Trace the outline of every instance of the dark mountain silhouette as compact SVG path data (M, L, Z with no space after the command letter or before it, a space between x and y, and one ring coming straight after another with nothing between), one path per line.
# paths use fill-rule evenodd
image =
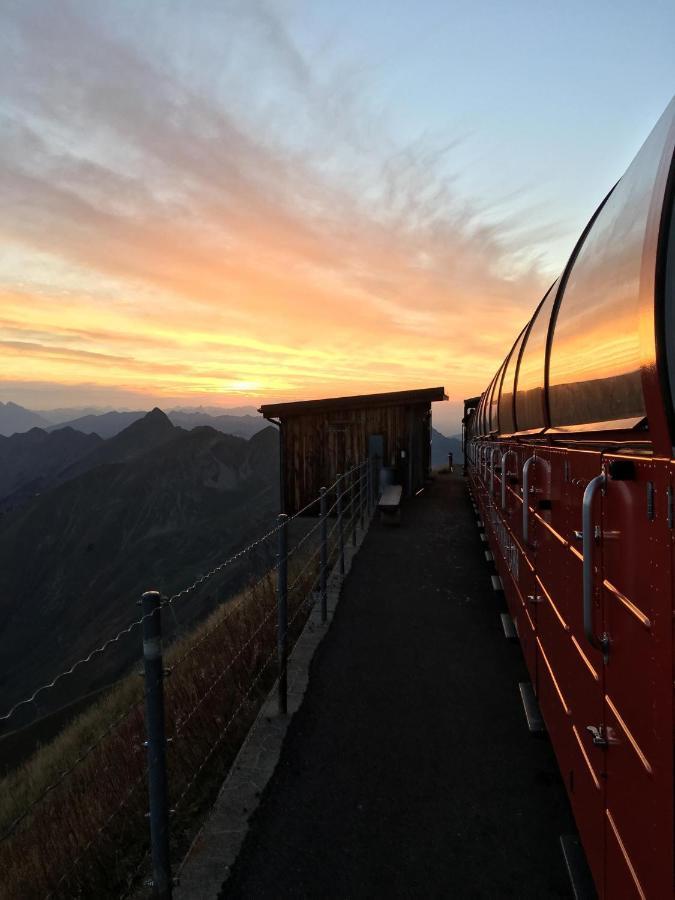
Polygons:
M187 429L203 426L209 426L224 433L247 438L266 427L268 423L259 415L240 415L222 414L214 415L203 410L188 410L176 409L168 412L168 418L174 425ZM147 414L141 411L119 412L114 411L101 414L91 414L76 418L60 425L51 426L46 430L53 430L57 428L70 427L87 434L94 433L105 439L113 437Z
M103 442L95 435L86 435L69 428L63 429L50 433L38 428L34 428L27 432L14 434L10 437L0 437L0 508L5 510L23 503L29 498L53 485L62 471L93 452Z
M76 419L91 415L100 415L112 411L111 407L104 408L93 406L86 406L82 407L60 407L47 410L33 410L52 425L59 425L64 426Z
M133 423L146 415L145 411L120 412L112 411L100 414L89 414L52 426L47 430L54 430L58 428L69 427L86 434L94 433L105 439L113 437Z
M4 661L0 675L0 706L6 707L138 617L137 600L145 589L157 588L169 594L191 583L194 578L268 528L278 510L278 433L271 426L247 441L204 427L185 432L172 426L157 409L119 435L115 452L125 461L103 462L30 501L24 509L0 521L0 656ZM61 687L43 696L27 713L29 720L115 678L140 655L141 637L137 628L109 653L64 681ZM193 620L209 607L208 597L193 594L177 604L176 613L182 623ZM209 592L229 590L251 574L250 559L245 564L225 570L224 577L209 584ZM88 459L102 458L116 438L95 449ZM143 453L139 449L145 440L152 445ZM168 629L176 627L172 616L165 624Z
M266 421L261 415L233 415L227 414L213 415L200 411L187 412L177 410L173 410L168 413L170 419L176 425L189 429L200 426L208 426L225 433L247 438L269 426Z
M0 402L0 436L11 436L12 434L26 432L33 428L38 427L48 426L50 422L39 414L33 412L12 402L4 403Z
M124 462L157 448L183 434L183 430L175 427L160 409L156 408L131 424L115 436L100 443L96 450L61 474L63 480L74 477L103 464Z
M449 437L445 436L432 426L432 468L439 468L448 466L448 453L452 451L454 464L456 465L463 462L463 458L461 438L457 436Z

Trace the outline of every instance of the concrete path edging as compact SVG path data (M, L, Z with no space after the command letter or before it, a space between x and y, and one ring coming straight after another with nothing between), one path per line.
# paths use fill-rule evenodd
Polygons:
M292 717L300 709L309 681L309 669L313 656L331 624L340 598L342 582L337 564L330 574L328 585L328 616L325 626L321 621L320 603L315 603L305 626L289 658L288 669L288 715L280 716L277 709L277 683L272 687L230 769L207 820L196 836L180 867L178 884L173 893L175 900L216 900L233 866L248 830L250 820L258 805L262 794L278 763L286 733ZM345 577L350 570L352 562L368 531L368 521L364 530L358 531L356 545L345 541Z

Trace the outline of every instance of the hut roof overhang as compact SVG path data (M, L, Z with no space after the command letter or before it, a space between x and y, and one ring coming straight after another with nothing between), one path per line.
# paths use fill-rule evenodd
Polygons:
M449 400L443 386L423 389L372 394L262 405L258 411L266 418L283 418L325 411L359 408L410 405Z

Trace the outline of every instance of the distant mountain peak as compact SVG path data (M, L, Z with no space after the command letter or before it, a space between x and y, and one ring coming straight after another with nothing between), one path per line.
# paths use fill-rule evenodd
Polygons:
M136 441L139 437L146 436L153 438L160 437L161 439L170 434L180 432L172 422L170 418L157 406L143 416L123 429L118 435L111 439L111 443L120 443L133 437Z
M151 411L146 414L140 421L161 423L172 428L174 427L169 418L159 407L154 407Z
M0 402L0 435L9 436L13 434L26 432L34 427L42 427L49 424L42 416L31 411L9 400L7 403Z

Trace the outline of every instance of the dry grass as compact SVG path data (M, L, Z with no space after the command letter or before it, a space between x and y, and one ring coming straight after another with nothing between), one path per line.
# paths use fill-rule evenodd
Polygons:
M77 719L62 734L0 783L0 833L4 833L24 810L37 803L8 839L0 843L1 897L24 900L49 896L66 898L119 896L132 888L144 865L148 839L146 767L142 678L131 675ZM172 671L166 682L167 735L174 737L168 752L170 804L176 811L170 820L173 864L182 856L276 676L276 609L274 580L269 575L228 602L186 638L175 644L164 657ZM318 562L305 556L289 566L289 585L299 576L297 587L289 594L289 642L294 643L308 615L307 595L317 576ZM72 766L74 770L42 798L44 791Z

